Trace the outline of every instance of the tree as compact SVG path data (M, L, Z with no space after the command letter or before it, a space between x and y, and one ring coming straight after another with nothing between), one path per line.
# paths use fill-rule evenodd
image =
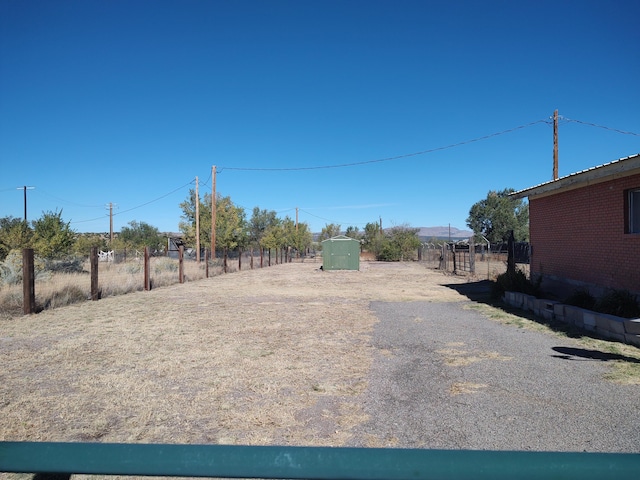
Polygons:
M340 235L341 231L341 225L332 223L330 224L326 224L322 229L321 233L319 237L319 241L321 241Z
M107 246L106 243L106 239L100 235L96 234L80 234L77 238L74 245L74 253L85 256L89 256L91 251L91 247L96 247L100 250L106 250Z
M269 252L269 266L271 257L270 253L272 249L277 250L282 243L282 238L284 235L284 230L281 224L281 221L277 219L278 221L268 226L263 235L260 241L260 245L262 249L267 249ZM277 261L277 255L276 257L276 263Z
M36 253L45 258L60 258L71 253L75 240L76 233L70 227L68 221L66 224L62 219L62 210L56 211L43 212L43 216L33 222L33 230L32 245Z
M137 222L136 220L129 222L129 227L123 227L120 232L118 238L127 248L143 249L148 246L151 251L163 250L164 246L164 239L157 228L150 225L144 222Z
M252 246L259 247L260 251L260 265L263 266L263 251L265 247L262 246L262 241L268 229L272 226L278 223L277 215L275 211L268 211L265 209L262 210L257 206L253 208L252 215L248 223L248 230L249 244Z
M348 226L345 232L345 236L358 240L362 239L362 235L359 230L360 229L356 226Z
M406 225L402 225L391 228L385 235L385 241L383 242L381 250L378 256L378 260L389 261L401 261L413 259L414 255L421 244L420 240L417 234L419 229L410 227Z
M307 247L311 245L312 241L312 234L307 223L298 223L297 228L295 222L288 216L281 222L283 237L281 247L286 248L290 247L295 250L298 254L305 251Z
M499 191L489 191L486 198L476 203L471 207L467 221L467 225L473 230L476 235L483 235L491 244L507 241L510 231L513 230L516 241L528 241L529 236L528 231L529 212L528 205L523 199L514 199L508 195L515 191L510 188Z
M180 204L183 214L179 223L179 227L186 245L195 248L197 244L196 239L196 208L195 189L190 189L188 198ZM202 246L210 245L211 241L211 194L205 193L203 197L199 202L200 244Z
M248 230L249 240L252 245L260 245L260 242L266 231L271 226L278 223L276 211L268 211L265 209L262 210L257 206L253 208L251 217L248 224Z
M367 251L378 257L386 240L378 222L372 222L366 224L363 235L363 248Z
M23 220L9 216L7 217L0 218L0 261L4 260L11 250L26 248L29 246L33 232L29 225Z
M216 248L221 248L223 251L224 270L227 271L227 265L228 251L246 246L248 239L247 225L244 208L234 205L229 196L223 197L218 194L216 201Z

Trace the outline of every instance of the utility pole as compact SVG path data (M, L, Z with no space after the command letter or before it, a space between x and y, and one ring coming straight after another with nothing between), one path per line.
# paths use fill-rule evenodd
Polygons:
M109 204L110 229L110 246L112 242L113 243L114 238L113 227L113 204L111 201Z
M199 200L198 179L198 175L195 178L195 203L196 237L196 259L197 263L200 263L200 230L199 207Z
M211 212L211 259L215 260L216 230L216 168L215 164L212 168L212 177Z
M17 187L17 190L21 190L21 188L24 192L24 219L25 225L27 222L27 190L33 189L36 187L30 186L26 186L26 185L22 187Z
M558 180L558 110L556 109L553 116L553 180Z
M299 210L297 206L296 208L296 219L295 224L296 232L298 232L298 210Z

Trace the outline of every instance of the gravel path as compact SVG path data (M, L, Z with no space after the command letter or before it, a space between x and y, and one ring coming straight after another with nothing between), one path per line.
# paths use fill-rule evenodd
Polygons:
M369 389L364 395L366 412L370 420L359 427L357 446L381 446L461 449L614 452L640 452L640 387L614 384L602 378L609 368L604 361L563 354L565 348L579 348L573 340L497 323L466 307L470 302L443 303L415 302L392 303L372 302L371 307L379 319L372 339L376 351L369 379Z

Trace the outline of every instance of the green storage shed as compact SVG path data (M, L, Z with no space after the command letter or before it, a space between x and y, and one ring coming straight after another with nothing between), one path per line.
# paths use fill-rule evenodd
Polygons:
M322 241L323 270L359 270L360 250L360 241L343 235L340 235L326 240Z

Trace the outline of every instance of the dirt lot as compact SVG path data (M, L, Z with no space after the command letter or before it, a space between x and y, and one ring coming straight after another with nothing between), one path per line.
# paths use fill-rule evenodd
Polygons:
M318 271L319 263L295 263L256 270L244 271L181 285L110 298L0 322L0 440L138 442L313 445L344 446L352 434L352 429L367 419L357 398L367 387L367 377L373 358L371 335L376 319L369 307L369 301L457 301L465 298L442 284L467 282L464 277L445 276L418 264L362 262L360 272Z

